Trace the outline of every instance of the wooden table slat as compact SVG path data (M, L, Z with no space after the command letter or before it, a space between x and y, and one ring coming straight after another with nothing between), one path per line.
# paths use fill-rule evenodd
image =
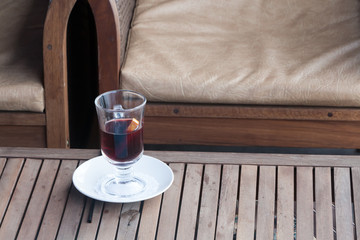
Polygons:
M6 160L6 158L0 158L0 178L1 178L3 170L5 166Z
M294 176L294 167L286 166L278 166L278 182L277 217L277 224L276 229L277 239L292 239L294 236Z
M18 181L17 186L15 190L2 223L0 230L0 239L15 239L17 232L22 220L23 215L25 212L27 204L30 198L33 187L36 181L36 178L41 165L41 161L30 159L26 159L25 163Z
M87 198L86 204L83 216L79 230L77 237L78 240L82 240L95 239L98 229L100 221L104 203L100 201L92 200L94 199ZM88 218L90 211L93 211L92 214L91 222L89 224L88 219Z
M35 239L37 234L38 229L50 195L52 184L54 182L55 178L60 162L59 160L45 160L42 165L38 178L37 182L32 195L20 230L18 234L18 239Z
M194 239L195 236L196 224L198 210L200 194L202 177L203 171L203 165L199 164L189 164L187 166L184 185L183 193L180 211L179 218L178 226L177 239Z
M138 239L141 240L151 239L155 239L157 229L157 225L160 212L161 203L162 197L162 195L158 195L160 196L155 197L144 202L143 206L141 219L139 227L138 235Z
M135 202L131 203L124 203L122 208L119 226L119 229L117 235L117 240L122 240L135 239L140 216L140 206L141 202Z
M15 187L16 182L20 173L24 162L24 158L17 158L15 159L9 159L1 176L0 187L1 194L0 195L0 224L1 224L7 207L14 189Z
M158 239L171 239L175 238L177 222L178 218L178 211L180 204L181 192L182 188L185 169L185 164L179 163L168 164L172 170L174 174L174 180L172 186L164 193L159 221L158 227L158 231L157 235Z
M237 236L237 240L254 239L255 227L255 220L256 198L257 174L258 166L253 166L243 165L241 168L240 185L239 198L238 217Z
M220 185L221 165L216 165L209 164L205 166L203 181L202 194L200 208L197 238L202 239L214 239L215 235L216 224L216 220L218 209L218 201L219 195Z
M348 240L350 239L353 240L354 238L353 218L351 200L350 177L350 168L335 168L334 171L335 198L335 203L336 225L336 229L337 239Z
M315 191L316 207L315 205L316 213L316 240L331 240L334 236L333 232L332 195L331 190L331 169L328 167L320 167L315 169Z
M58 230L65 207L72 181L72 175L79 161L72 160L74 161L68 161L62 161L50 197L47 208L45 212L38 236L38 240L45 239L43 240L51 239L55 239Z
M314 233L314 228L313 195L313 168L309 167L298 167L296 172L297 176L296 180L297 182L296 187L297 191L296 196L297 196L296 203L296 234L297 240L304 240L313 239Z
M80 193L74 186L71 186L69 195L60 226L58 233L58 235L63 236L65 240L66 239L75 239L81 220L81 218L86 201L86 200L85 196Z
M355 215L356 231L356 235L359 240L360 238L360 167L355 167L351 169L352 171L352 181L354 201L354 211Z
M101 223L100 224L97 238L100 239L115 239L117 232L120 217L121 213L122 204L114 203L105 203L104 205Z
M271 166L261 166L260 168L258 200L258 208L256 230L256 239L272 239L274 235L274 222L275 192L276 172L276 168Z
M237 195L239 179L239 166L235 165L224 165L223 167L222 176L220 197L219 206L217 226L216 233L216 239L232 239L234 234L235 221L236 209Z

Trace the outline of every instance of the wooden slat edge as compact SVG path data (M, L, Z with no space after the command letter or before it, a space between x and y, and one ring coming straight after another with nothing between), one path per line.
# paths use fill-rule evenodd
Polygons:
M321 166L325 167L330 166L341 167L360 166L360 156L342 155L321 155L299 154L274 154L254 153L210 152L195 152L165 151L145 151L145 154L151 156L155 157L167 163L196 163L205 164L209 163L226 164L237 164L273 166L273 165L286 166L307 166L316 167Z
M46 122L45 113L41 113L21 112L1 112L0 115L0 125L10 125L15 126L13 125L33 126L45 126Z
M85 160L101 155L100 150L98 149L66 149L44 148L34 148L2 147L0 150L0 156L7 157L17 157L36 158L45 159L43 158L50 159L83 159Z
M271 165L290 166L299 166L326 167L330 166L337 167L360 167L360 156L342 155L324 155L290 154L275 154L251 153L197 152L163 151L145 151L145 154L159 159L168 163L197 163L204 164L208 163L225 164ZM63 149L41 148L22 148L2 147L0 150L0 157L20 157L36 158L59 159L82 159L86 160L101 155L100 150L98 149Z
M177 104L155 103L148 103L146 109L146 116L178 117L196 117L219 118L255 119L290 120L318 120L341 121L360 121L360 108L338 107L309 107L287 106L263 106L259 105L255 106L245 105L231 105L209 104Z

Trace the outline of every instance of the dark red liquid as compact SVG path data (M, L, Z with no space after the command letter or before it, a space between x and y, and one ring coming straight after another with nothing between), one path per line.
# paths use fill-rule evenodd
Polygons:
M133 131L129 132L127 129L133 119L113 119L115 120L108 121L105 125L105 131L101 131L101 144L102 150L106 156L115 161L124 162L131 161L135 159L140 155L143 150L143 128L139 127Z

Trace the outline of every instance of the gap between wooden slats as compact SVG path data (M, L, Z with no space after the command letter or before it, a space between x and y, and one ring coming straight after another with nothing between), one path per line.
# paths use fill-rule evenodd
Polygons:
M188 164L187 167L182 198L178 224L177 239L194 239L195 235L196 223L197 218L198 210L202 179L203 169L203 164Z
M172 170L174 174L174 180L171 187L164 193L159 220L157 239L173 239L175 238L177 223L180 204L181 198L181 193L183 184L185 168L185 164L181 163L171 163L169 165Z
M14 190L20 173L22 169L24 161L24 159L20 158L16 158L12 159L8 159L2 173L0 181L0 192L1 190L0 199L0 226L1 228L3 218Z
M41 165L41 161L30 159L26 159L25 163L18 181L14 192L5 215L1 225L0 232L0 239L15 239L18 231L17 225L18 227L20 225L28 203L29 199Z
M354 211L355 215L356 233L357 239L359 239L360 237L360 169L359 167L356 167L352 168L352 186L354 201Z
M313 167L298 167L296 172L297 176L296 190L297 190L296 197L297 195L296 208L297 206L296 212L297 216L296 217L296 240L306 240L313 239L314 233L314 224L313 201Z
M57 173L60 162L60 160L44 160L33 192L24 218L18 235L18 239L35 239L37 234L38 229L40 225L43 214L44 213L54 180Z
M353 240L354 238L353 218L351 201L350 168L334 168L334 174L335 196L335 202L336 224L336 229L337 239L346 240Z
M63 160L61 163L49 200L42 222L37 239L41 240L42 239L46 240L49 239L55 239L57 234L68 196L72 181L71 177L76 168L78 164L78 161Z
M294 182L294 167L280 166L278 168L277 202L277 224L276 229L277 239L294 239L294 187L295 189Z
M198 227L197 234L197 239L214 239L215 236L216 222L219 195L220 185L221 165L206 164L205 167L203 179L202 193L200 207Z
M219 205L218 216L216 231L216 239L231 239L233 238L235 223L236 207L237 195L239 179L239 165L224 165L222 172L221 185Z
M238 220L237 235L237 240L243 240L254 239L255 221L256 194L257 178L257 172L258 166L242 165L241 168L240 184L239 195Z
M331 167L316 167L315 170L315 203L316 203L315 207L316 211L316 240L330 240L334 238L333 227L332 193L331 184Z

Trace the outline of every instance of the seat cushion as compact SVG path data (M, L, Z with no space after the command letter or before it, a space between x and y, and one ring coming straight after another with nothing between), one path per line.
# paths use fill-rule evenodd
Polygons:
M345 106L360 106L360 21L359 12L360 6L357 0L300 1L294 0L280 0L276 1L260 0L210 0L204 1L182 0L138 0L131 27L126 58L121 71L121 83L123 88L132 89L143 93L150 101L209 103L292 105Z
M0 110L9 110L30 111L43 112L45 104L44 100L42 48L42 36L44 23L48 4L48 0L1 0L0 5Z

